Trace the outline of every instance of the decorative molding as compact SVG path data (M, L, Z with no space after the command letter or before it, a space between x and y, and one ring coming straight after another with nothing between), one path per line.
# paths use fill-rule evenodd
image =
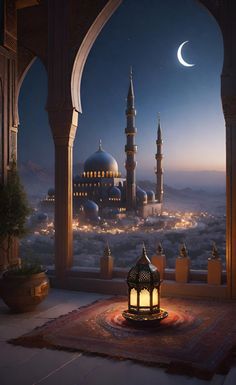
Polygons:
M15 52L17 51L17 17L15 4L15 0L5 0L4 3L4 31L3 44L6 48Z

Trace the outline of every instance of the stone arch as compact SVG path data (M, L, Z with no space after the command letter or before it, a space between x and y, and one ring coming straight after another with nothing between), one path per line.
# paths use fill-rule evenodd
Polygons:
M216 21L222 34L224 47L224 62L221 80L221 95L224 114L226 125L226 186L227 194L226 205L227 203L226 212L227 223L226 230L226 252L227 286L227 290L229 298L236 298L236 197L236 147L236 142L234 146L232 141L236 140L236 72L234 69L236 62L236 49L234 50L232 42L236 31L234 16L236 9L235 3L230 1L229 5L222 2L211 0L196 0L198 4L203 6ZM92 46L99 34L102 28L113 14L123 0L109 0L89 29L78 50L74 61L71 78L71 93L72 105L78 112L82 112L80 93L80 87L83 70L86 60ZM228 27L231 23L231 28Z
M24 62L19 61L18 68L17 88L16 89L16 122L18 126L19 124L19 112L18 110L19 98L21 87L28 72L35 61L36 60L36 56L34 54L30 54L32 55L28 56L26 61Z
M109 0L102 10L98 15L93 23L89 29L80 46L78 50L74 61L71 78L71 91L72 105L78 112L82 112L81 100L80 95L80 88L82 75L85 64L89 53L96 39L101 31L103 27L118 7L121 4L122 0Z

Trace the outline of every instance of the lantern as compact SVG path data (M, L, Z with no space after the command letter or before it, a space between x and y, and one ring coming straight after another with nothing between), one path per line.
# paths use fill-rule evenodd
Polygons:
M127 280L128 288L128 310L123 311L123 317L128 320L143 321L147 321L160 320L167 317L168 313L164 310L160 308L160 287L161 281L158 269L153 265L151 263L147 256L145 246L143 246L142 256L139 259L134 267L132 267L128 274Z

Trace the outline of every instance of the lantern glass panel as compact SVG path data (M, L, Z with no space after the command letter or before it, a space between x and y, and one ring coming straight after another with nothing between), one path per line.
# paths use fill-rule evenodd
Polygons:
M132 288L130 292L130 305L133 306L137 306L137 292L135 288Z
M140 292L140 307L150 307L150 294L148 290L146 289L142 289Z
M152 294L152 302L153 306L157 306L158 304L158 292L157 288L154 288Z

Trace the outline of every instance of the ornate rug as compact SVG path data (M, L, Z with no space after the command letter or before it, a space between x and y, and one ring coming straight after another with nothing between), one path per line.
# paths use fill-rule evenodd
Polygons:
M97 301L89 305L78 309L51 321L18 338L8 341L12 344L30 347L59 349L73 351L80 351L122 359L131 359L145 364L166 367L168 372L190 375L206 379L210 379L214 373L226 373L233 361L236 351L236 304L231 302L223 302L169 298L162 299L162 306L170 315L159 323L151 325L137 325L127 321L121 315L122 311L127 308L127 301L120 297L114 297L104 300Z

